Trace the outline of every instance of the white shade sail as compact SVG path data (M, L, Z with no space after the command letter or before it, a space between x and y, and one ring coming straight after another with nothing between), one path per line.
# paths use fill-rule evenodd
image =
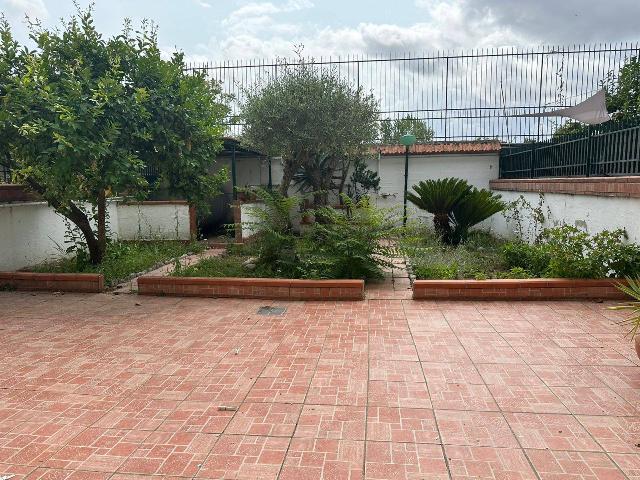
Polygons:
M570 118L591 125L600 124L609 121L611 118L606 107L606 97L605 90L601 89L595 94L584 101L572 107L564 108L546 112L518 115L516 116L531 117L555 117L557 116Z

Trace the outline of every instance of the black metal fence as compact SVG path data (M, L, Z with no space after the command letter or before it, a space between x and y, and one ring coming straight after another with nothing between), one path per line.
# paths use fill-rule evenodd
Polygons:
M497 138L506 142L522 142L528 139L548 139L562 122L558 119L519 117L525 113L535 113L575 105L597 91L610 76L616 74L629 58L638 55L640 44L636 42L611 44L581 45L558 47L480 49L463 52L446 51L427 55L375 56L355 56L308 59L322 70L332 70L356 86L372 92L380 102L380 122L387 122L409 115L425 121L434 131L434 140L471 140L481 138ZM221 84L224 92L233 97L232 110L227 122L229 135L240 135L243 125L237 118L247 89L259 82L267 82L281 74L283 68L295 67L300 62L287 60L273 61L252 60L187 65L187 69L203 71Z
M11 183L11 173L8 167L4 166L5 165L0 165L0 184L3 183L8 184L6 183Z
M546 141L517 144L503 145L500 155L500 178L530 178L551 177L640 175L640 122L628 123L611 123L586 127L584 132L576 135L554 138Z

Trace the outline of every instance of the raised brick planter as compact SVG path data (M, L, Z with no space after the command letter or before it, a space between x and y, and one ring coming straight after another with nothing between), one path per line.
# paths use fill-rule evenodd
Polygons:
M256 298L269 299L312 300L362 300L364 296L364 280L303 280L248 278L219 278L183 277L143 276L138 279L138 293L142 295L213 297Z
M495 280L415 280L413 287L413 299L429 299L433 300L458 299L489 300L527 300L550 299L626 299L625 295L615 287L618 280L539 279L497 279Z
M0 289L24 290L29 291L58 291L71 292L96 293L104 291L104 276L100 274L47 273L23 272L0 272Z

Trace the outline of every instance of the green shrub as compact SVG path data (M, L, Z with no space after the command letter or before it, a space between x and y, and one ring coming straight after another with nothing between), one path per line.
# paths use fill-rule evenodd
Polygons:
M434 279L451 280L458 279L458 264L454 263L450 264L418 264L413 267L413 272L417 279L424 280Z
M584 278L617 278L637 275L640 271L640 246L633 243L627 243L624 230L604 231L592 236L577 227L567 225L543 230L539 243L531 245L521 242L509 243L502 248L508 268L521 268L536 277Z
M548 270L551 258L548 250L544 245L538 244L532 245L522 242L514 242L503 245L503 253L505 258L505 262L508 268L512 270L517 269L528 272L531 276L540 277L544 276Z
M381 278L383 274L383 267L391 266L388 260L393 254L391 242L400 232L392 210L378 208L371 204L366 196L356 202L343 195L345 209L337 210L330 207L322 207L311 212L319 220L307 231L299 243L298 250L300 276L306 278L343 278L364 279Z
M175 277L255 277L259 278L266 277L275 277L275 274L269 268L259 267L252 269L245 267L244 262L250 257L226 254L215 257L211 257L202 259L196 264L185 267L178 265L171 275Z
M509 270L505 272L500 272L497 274L497 278L504 279L528 279L533 277L531 273L525 269L520 267L514 267Z
M410 224L407 228L400 244L401 251L407 258L417 279L479 279L492 278L500 271L504 269L504 261L501 251L501 247L504 242L483 231L477 231L471 232L465 242L455 246L444 244L432 229L426 228L422 225Z
M250 213L256 219L251 222L243 222L243 226L247 226L255 232L251 242L257 257L257 266L264 270L272 270L276 276L291 278L296 278L296 274L299 264L296 247L296 238L292 228L291 213L297 206L299 201L297 197L285 197L277 191L272 191L260 188L256 188L253 192L262 203L250 209Z

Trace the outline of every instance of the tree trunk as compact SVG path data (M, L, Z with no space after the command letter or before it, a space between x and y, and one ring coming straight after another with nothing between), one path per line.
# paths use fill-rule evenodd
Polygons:
M106 240L107 242L106 233L106 193L104 189L101 189L98 194L97 211L97 221L98 239L98 243L102 252L106 251Z
M60 211L60 213L64 215L79 228L85 238L89 252L89 259L92 264L96 265L102 262L104 254L104 248L100 243L94 232L88 219L85 213L74 204L70 203L68 212Z
M285 197L289 196L288 195L288 190L291 182L295 173L295 171L290 164L286 163L284 168L283 177L279 189L280 194Z
M64 204L54 199L48 199L48 203L59 213L64 216L77 226L85 238L89 252L90 262L93 264L98 264L103 260L104 249L100 247L98 240L85 213L72 202ZM35 180L27 177L26 180L27 186L40 195L46 196L46 189Z
M445 243L449 243L451 240L451 228L450 221L448 213L440 214L435 214L433 219L435 231L442 239Z

